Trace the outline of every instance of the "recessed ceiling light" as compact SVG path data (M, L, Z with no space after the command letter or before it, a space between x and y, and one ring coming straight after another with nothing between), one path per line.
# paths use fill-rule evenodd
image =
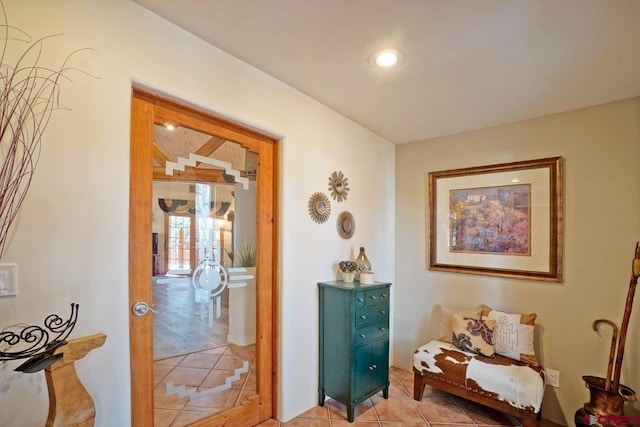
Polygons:
M372 67L380 69L390 69L396 67L402 63L404 59L403 53L398 50L394 49L385 49L376 52L369 56L369 63Z

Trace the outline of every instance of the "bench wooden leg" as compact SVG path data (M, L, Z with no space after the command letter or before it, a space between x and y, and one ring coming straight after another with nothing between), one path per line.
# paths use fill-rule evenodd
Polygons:
M526 411L528 412L523 412L522 419L521 417L521 422L523 427L536 427L537 421L536 423L536 418L537 418L535 413Z
M414 370L414 399L418 401L422 400L423 395L425 387L425 385L422 380L422 374L420 373L416 370Z

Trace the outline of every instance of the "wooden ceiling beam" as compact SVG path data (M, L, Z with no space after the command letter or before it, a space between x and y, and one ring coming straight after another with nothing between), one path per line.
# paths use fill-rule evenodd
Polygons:
M154 143L153 146L153 159L157 161L160 164L165 166L166 162L170 161L169 157L162 150L158 145Z
M153 167L153 179L161 181L178 181L201 182L224 182L221 170L209 169L204 169L186 168L184 172L175 170L173 175L167 175L164 167Z
M208 157L212 154L226 142L226 140L217 136L213 136L206 142L197 150L195 154L204 156Z

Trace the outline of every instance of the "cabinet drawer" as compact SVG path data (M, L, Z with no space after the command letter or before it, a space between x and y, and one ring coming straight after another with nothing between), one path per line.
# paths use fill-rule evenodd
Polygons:
M384 305L388 304L389 298L388 289L371 289L373 290L359 291L355 294L355 304L356 310L366 307L378 305L382 304Z
M365 306L365 300L366 296L365 295L365 291L357 291L355 295L355 306L356 310L357 310Z
M373 340L388 335L388 328L385 322L360 328L356 330L356 346L361 345Z
M365 305L368 306L383 304L388 304L389 297L388 293L388 289L374 289L365 291L364 299L365 297Z
M381 305L379 306L375 306L367 307L357 310L355 316L355 326L358 327L378 322L384 323L388 323L388 315L389 311L387 305Z

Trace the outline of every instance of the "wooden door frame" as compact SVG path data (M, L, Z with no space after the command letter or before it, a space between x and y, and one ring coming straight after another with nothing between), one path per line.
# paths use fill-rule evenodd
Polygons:
M256 358L258 395L248 399L242 405L192 424L198 426L251 425L276 416L278 375L277 367L278 293L277 282L278 240L277 217L279 144L277 139L135 87L132 90L130 162L129 263L129 308L137 301L152 303L151 287L152 267L148 261L152 255L152 192L153 170L153 125L169 123L181 125L206 133L223 137L259 154L257 173L256 302L257 307ZM129 309L131 380L131 420L134 427L153 425L153 326L151 314L140 317L133 316Z

